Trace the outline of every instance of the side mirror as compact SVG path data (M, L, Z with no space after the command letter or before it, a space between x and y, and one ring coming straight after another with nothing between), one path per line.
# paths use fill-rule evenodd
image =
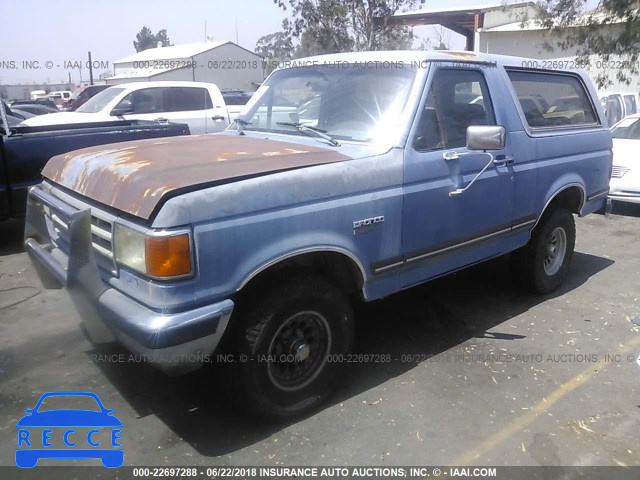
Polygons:
M500 126L469 126L467 130L466 141L466 146L468 150L500 150L504 148L506 132L504 127Z
M130 113L132 113L134 109L132 104L131 101L127 100L122 100L110 113L111 116L121 116Z

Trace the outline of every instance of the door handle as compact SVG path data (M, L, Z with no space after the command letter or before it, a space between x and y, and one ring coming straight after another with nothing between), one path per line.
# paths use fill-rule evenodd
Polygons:
M460 159L460 155L458 152L452 151L450 152L445 152L441 155L443 155L444 160L449 161L457 160Z
M168 119L167 118L159 117L155 119L156 122L161 123L168 123Z
M216 115L210 118L215 121L220 122L225 120L225 117L221 115Z
M515 159L513 157L505 155L500 155L495 158L495 159L493 163L497 166L509 166L514 164L515 163Z

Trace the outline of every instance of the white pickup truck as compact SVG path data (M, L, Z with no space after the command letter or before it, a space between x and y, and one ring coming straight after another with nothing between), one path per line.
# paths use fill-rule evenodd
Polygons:
M94 96L74 112L63 112L35 117L24 121L21 125L34 126L87 123L123 120L137 120L164 121L188 124L193 135L219 132L226 129L230 122L229 114L221 92L215 84L199 82L173 81L161 81L159 82L140 82L116 85L106 89Z

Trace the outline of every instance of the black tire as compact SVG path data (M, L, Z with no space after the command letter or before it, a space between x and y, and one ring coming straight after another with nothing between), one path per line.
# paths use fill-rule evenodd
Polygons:
M512 271L521 284L534 293L543 294L551 293L558 288L566 277L568 273L575 246L575 239L576 235L574 218L570 211L564 208L557 208L544 213L540 221L533 231L529 243L512 255ZM556 241L556 249L552 248L554 237ZM561 258L561 252L564 248L564 254Z
M283 422L299 417L315 409L327 399L339 382L342 373L340 362L331 361L330 356L347 354L352 347L354 326L352 308L345 295L326 279L312 273L295 274L277 284L245 297L243 305L233 314L231 322L236 322L228 345L237 361L227 375L231 388L228 392L234 405L264 421L273 422Z

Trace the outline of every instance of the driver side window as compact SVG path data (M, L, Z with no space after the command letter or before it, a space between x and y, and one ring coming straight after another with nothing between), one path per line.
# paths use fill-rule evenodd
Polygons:
M431 151L464 147L466 143L466 132L468 127L474 125L496 125L495 118L486 82L482 73L475 70L442 69L437 71L432 81L428 97L418 123L417 129L413 144L414 148L419 151Z
M163 111L163 105L162 88L145 88L147 89L136 90L127 95L121 102L130 101L133 109L130 113L137 114L158 113Z

